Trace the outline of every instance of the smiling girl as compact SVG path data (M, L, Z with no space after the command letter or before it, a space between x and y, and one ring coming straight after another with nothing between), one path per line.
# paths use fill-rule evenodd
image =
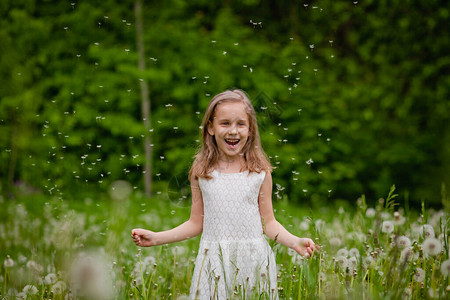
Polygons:
M225 299L235 297L250 297L265 294L271 299L277 299L277 274L275 257L264 235L294 250L308 259L319 248L310 238L300 238L288 232L274 217L272 205L272 168L268 159L261 146L255 111L250 101L244 92L239 89L218 94L210 102L202 123L202 147L196 156L189 175L192 193L192 203L190 220L168 231L157 232L141 229L132 229L132 240L139 246L153 246L171 243L187 239L202 234L191 285L190 294L191 299Z

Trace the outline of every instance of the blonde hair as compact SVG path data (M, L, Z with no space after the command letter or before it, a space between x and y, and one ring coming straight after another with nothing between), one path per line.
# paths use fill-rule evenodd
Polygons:
M217 106L223 103L232 102L239 102L244 104L249 121L249 136L247 141L243 148L244 167L241 171L246 170L259 173L262 171L271 172L272 167L268 158L261 146L255 110L246 94L241 90L227 90L217 95L211 100L203 118L202 125L202 145L195 158L189 173L189 179L196 178L212 179L210 174L213 170L218 161L219 155L219 150L214 136L208 134L208 126L212 123Z

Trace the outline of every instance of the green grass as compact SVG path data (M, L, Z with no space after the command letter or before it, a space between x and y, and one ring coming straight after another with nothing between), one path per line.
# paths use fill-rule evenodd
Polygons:
M133 243L130 236L131 229L137 227L147 228L156 231L169 229L187 220L190 212L189 207L180 207L165 199L146 199L134 194L127 200L113 200L105 196L98 199L80 199L76 201L64 201L58 198L39 195L31 195L13 199L0 198L1 211L0 234L0 298L24 298L26 292L28 299L69 299L76 296L81 299L184 299L188 294L199 241L199 237L172 245L138 249ZM310 209L293 206L285 199L274 204L277 219L291 232L302 237L311 237L322 246L322 251L309 260L303 260L283 246L272 243L278 266L278 292L281 299L346 299L350 298L371 299L409 299L446 298L449 294L448 268L442 271L441 264L449 259L448 235L449 231L448 215L442 211L424 210L416 213L393 206L393 199L389 199L373 208L368 208L363 199L359 199L354 208L327 206ZM400 236L407 236L410 243L411 256L406 259L403 244L398 246ZM436 240L429 240L424 243L426 237L420 230L426 223L433 229ZM428 254L429 241L439 243L441 250L436 254ZM386 233L391 223L384 221L394 221L393 232ZM265 299L263 294L257 299Z

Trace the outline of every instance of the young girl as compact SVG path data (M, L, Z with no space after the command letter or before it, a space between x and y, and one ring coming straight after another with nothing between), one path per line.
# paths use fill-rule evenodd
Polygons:
M171 243L191 238L203 233L192 279L190 293L191 299L229 299L235 296L248 297L265 293L271 299L278 299L276 284L277 280L276 264L273 252L263 234L294 250L308 259L318 247L311 239L297 237L288 232L274 217L271 198L272 188L271 165L261 146L255 111L246 94L239 89L218 94L211 100L202 122L203 138L202 148L196 156L189 174L192 192L192 203L190 219L177 227L167 231L157 232L141 229L132 229L132 240L139 246L153 246Z

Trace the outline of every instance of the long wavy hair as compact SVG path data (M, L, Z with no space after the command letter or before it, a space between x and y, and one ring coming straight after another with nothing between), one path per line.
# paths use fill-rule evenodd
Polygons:
M232 102L239 102L244 103L249 121L249 136L247 141L243 148L244 167L240 170L260 173L261 171L272 172L272 167L270 162L261 145L256 116L254 108L246 94L241 90L227 90L217 95L211 100L203 118L202 125L202 145L195 158L189 173L189 179L196 178L212 179L211 173L218 162L219 156L219 150L214 136L208 134L208 126L211 126L217 106L223 103Z

